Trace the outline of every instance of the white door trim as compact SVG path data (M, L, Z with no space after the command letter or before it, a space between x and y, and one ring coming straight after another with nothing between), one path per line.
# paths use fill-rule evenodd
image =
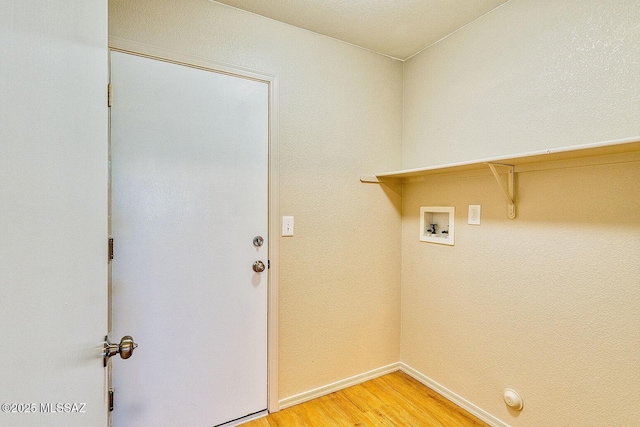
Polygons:
M269 204L268 210L269 222L269 260L272 267L268 270L267 325L268 402L267 407L269 412L275 412L279 410L278 395L278 301L280 216L279 207L279 172L278 139L279 131L278 122L278 75L264 73L246 68L217 62L204 58L110 36L109 41L109 49L196 68L264 82L269 85L269 192L268 196ZM117 99L116 93L113 99Z

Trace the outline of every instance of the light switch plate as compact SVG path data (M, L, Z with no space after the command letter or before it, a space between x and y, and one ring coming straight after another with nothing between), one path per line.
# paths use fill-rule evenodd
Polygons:
M292 216L283 216L282 219L282 236L293 236L294 234L294 217Z

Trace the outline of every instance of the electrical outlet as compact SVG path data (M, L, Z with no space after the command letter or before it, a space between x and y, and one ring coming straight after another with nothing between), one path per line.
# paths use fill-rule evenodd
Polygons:
M473 225L480 225L480 218L481 206L479 205L469 205L468 212L468 224Z

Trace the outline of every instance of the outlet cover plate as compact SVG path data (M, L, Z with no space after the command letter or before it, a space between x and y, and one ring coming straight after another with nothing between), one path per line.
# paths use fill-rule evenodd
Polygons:
M469 205L468 212L468 224L471 225L480 225L481 207L480 205Z

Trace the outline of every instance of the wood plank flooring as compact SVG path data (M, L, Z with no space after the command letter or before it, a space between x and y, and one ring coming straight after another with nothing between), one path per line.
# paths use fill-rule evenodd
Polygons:
M398 371L334 393L288 408L242 425L242 427L361 427L451 427L489 426L441 396L403 372Z

